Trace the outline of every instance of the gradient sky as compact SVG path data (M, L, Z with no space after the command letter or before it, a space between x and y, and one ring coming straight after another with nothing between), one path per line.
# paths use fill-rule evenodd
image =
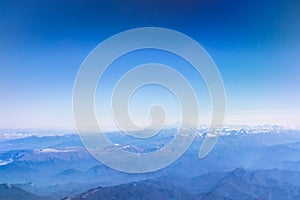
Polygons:
M73 83L81 63L90 51L99 43L110 36L128 29L147 26L155 26L173 29L186 34L198 41L208 52L214 60L221 73L225 84L227 95L227 111L226 124L261 124L274 123L284 125L299 125L300 107L300 94L299 90L300 82L300 1L294 0L281 1L277 0L270 1L206 0L171 1L147 0L80 1L17 1L1 0L0 5L0 58L1 62L0 81L0 128L73 128L72 97ZM185 73L191 74L189 70L184 68ZM114 78L112 72L108 79Z

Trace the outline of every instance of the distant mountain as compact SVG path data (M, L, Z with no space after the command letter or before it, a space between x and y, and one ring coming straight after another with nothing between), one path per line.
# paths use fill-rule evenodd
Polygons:
M62 160L65 161L76 161L80 160L91 159L92 157L84 148L80 147L70 147L66 148L59 148L61 149L53 148L29 149L30 150L17 150L9 151L4 153L0 153L1 158L5 158L5 157L10 159L14 162L45 162Z
M64 200L69 200L67 199L76 200L97 200L101 199L110 200L116 200L120 199L125 200L158 200L167 199L178 200L193 199L193 195L183 193L179 191L166 189L153 186L142 183L129 183L131 184L126 184L113 187L105 187L107 188L100 187L92 189L86 192L76 196L73 198L64 198Z
M211 193L221 195L219 196L228 197L233 199L246 200L255 200L262 199L281 200L283 199L288 200L296 200L300 199L300 186L289 183L284 180L273 178L276 177L273 173L278 173L275 171L263 171L265 172L260 171L260 176L257 176L256 172L249 172L241 168L239 168L230 173L217 184L211 192ZM298 176L299 179L299 173Z
M47 185L60 184L67 183L72 181L74 176L70 173L65 175L60 177L55 175L69 169L78 170L86 170L90 168L95 165L100 163L90 155L84 148L76 147L68 147L70 148L56 149L52 148L40 149L18 150L13 150L5 152L0 153L0 159L2 164L0 166L0 183L4 183L9 182L13 184L33 182L37 185ZM69 179L65 179L67 175Z
M275 180L284 180L292 185L300 185L295 178L286 181L286 177L295 177L300 181L300 177L295 171L300 172L300 132L268 132L263 129L255 130L249 130L245 129L237 130L233 129L224 131L225 135L220 137L217 144L209 155L203 159L199 159L198 155L199 149L203 141L203 136L198 135L193 143L184 155L169 166L156 172L143 174L127 174L110 168L102 164L89 154L87 150L81 145L79 137L75 135L36 137L35 136L7 141L0 143L0 183L24 184L33 183L34 187L25 187L31 192L44 195L53 194L60 197L71 194L72 196L97 186L107 187L138 181L150 180L152 186L156 187L164 184L163 188L171 191L181 189L188 194L219 198L217 193L212 190L228 171L232 171L238 167L245 168L251 171L261 170L278 168L280 172L267 173L263 175L272 174ZM121 149L135 153L143 153L156 150L167 144L171 140L174 129L163 131L161 137L154 137L149 140L142 139L135 139L119 132L110 133L109 138ZM177 179L171 174L177 174ZM257 133L247 134L252 131ZM160 181L160 177L165 180Z
M15 165L12 164L8 165L0 166L0 183L4 183L9 182L14 184L15 183L23 183L30 182L30 180L34 179L34 180L38 179L40 180L43 176L40 175L39 171L26 166L26 164L20 165Z
M170 200L174 199L191 200L267 200L300 200L300 187L299 183L300 173L296 172L276 170L266 170L248 171L242 168L238 168L228 173L211 173L198 177L190 178L174 176L169 176L157 178L149 180L135 182L109 187L98 187L70 198L64 198L71 200L97 200L99 199L112 200L123 199L121 200L152 199L159 199Z
M57 148L70 147L77 146L81 147L83 146L81 141L78 135L64 135L60 136L45 136L41 137L37 136L32 136L23 138L8 140L0 142L0 151L17 150L45 148Z
M54 200L48 197L38 196L34 194L27 192L13 185L7 184L0 184L0 199L3 200Z

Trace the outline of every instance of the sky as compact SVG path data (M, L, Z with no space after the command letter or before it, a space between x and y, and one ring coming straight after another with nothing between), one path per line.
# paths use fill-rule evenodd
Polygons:
M295 0L281 1L277 0L269 1L207 0L167 1L151 0L73 1L15 1L1 0L0 5L0 113L0 128L74 128L72 104L73 85L80 66L87 55L102 41L115 34L129 29L143 27L163 27L182 32L199 42L210 55L218 67L223 79L226 91L226 124L277 124L287 126L299 126L300 102L299 86L300 82L300 11L300 2ZM101 88L97 91L96 98L99 104L103 103L112 85L124 68L120 69L119 65L131 66L138 57L139 62L153 60L168 63L185 74L197 91L202 102L204 116L209 115L209 97L201 79L185 64L173 55L173 59L166 53L154 51L144 51L124 58L119 60L107 75ZM166 103L171 115L170 123L179 120L174 115L179 113L175 102L169 92L150 86L135 95L131 104L133 115L138 124L147 124L147 109L155 102ZM100 113L98 119L109 127L111 122L101 108L105 108L105 104L96 106L96 112Z

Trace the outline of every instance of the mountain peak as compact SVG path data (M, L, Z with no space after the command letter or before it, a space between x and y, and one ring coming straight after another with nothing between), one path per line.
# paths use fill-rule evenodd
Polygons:
M247 172L243 167L239 167L237 168L236 169L232 171L232 174L239 176L243 176L248 173Z

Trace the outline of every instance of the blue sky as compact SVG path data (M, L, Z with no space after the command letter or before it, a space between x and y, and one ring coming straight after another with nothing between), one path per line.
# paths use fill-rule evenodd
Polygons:
M273 123L285 125L299 125L300 99L299 87L300 83L300 68L299 64L300 40L300 2L291 0L283 1L239 1L235 0L223 1L219 0L187 1L130 0L96 1L5 1L0 1L0 56L1 62L0 83L1 105L0 128L55 128L64 127L69 128L73 126L72 102L72 90L77 71L81 63L90 51L100 42L110 36L128 29L147 26L155 26L173 29L186 34L198 41L208 52L214 60L221 73L225 84L227 95L227 115L226 122L230 124L250 124ZM192 74L188 67L181 70L188 74ZM113 72L107 79L113 79ZM190 75L191 80L195 75Z

